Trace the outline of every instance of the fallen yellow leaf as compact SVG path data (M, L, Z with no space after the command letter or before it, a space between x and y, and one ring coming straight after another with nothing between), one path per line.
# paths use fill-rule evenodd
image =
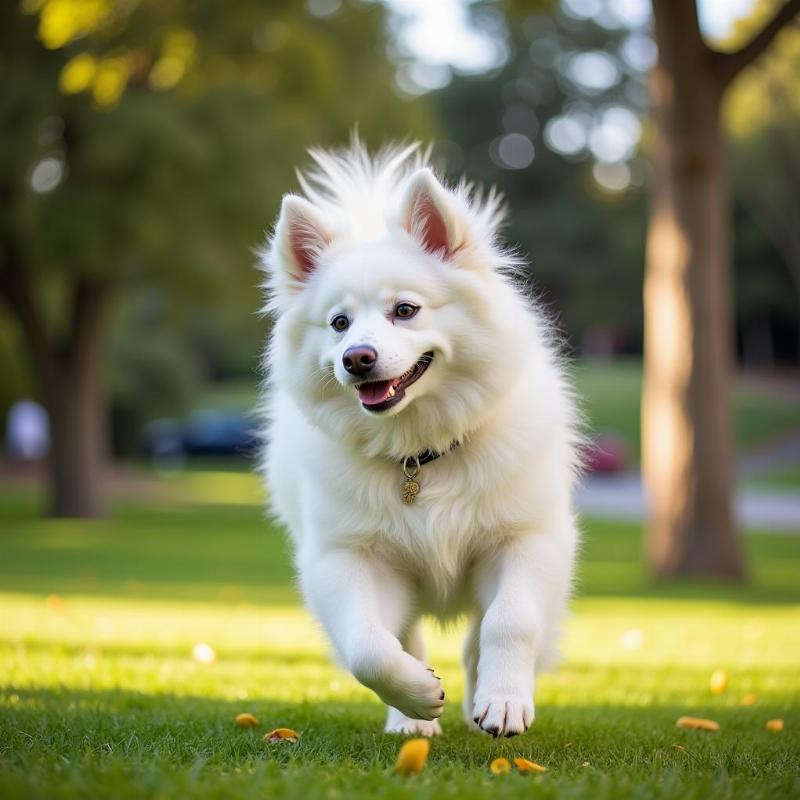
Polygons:
M711 675L709 684L711 692L716 695L724 694L728 686L728 676L725 670L718 668L713 671Z
M285 728L278 728L264 735L264 740L271 743L285 741L295 743L299 740L300 734L291 729Z
M490 762L490 771L494 774L504 774L510 772L511 768L510 762L505 757L499 757Z
M767 721L765 726L767 730L774 732L781 732L784 728L784 723L783 719L773 719Z
M235 724L242 727L253 727L259 725L259 720L253 715L247 712L238 714L235 718Z
M720 728L719 724L713 720L687 716L682 716L677 720L676 725L681 728L702 730L709 731L718 731Z
M401 748L398 754L395 767L395 772L399 774L408 775L418 774L424 767L429 753L430 743L428 738L417 738L406 741Z
M754 693L746 693L742 695L740 702L742 706L750 706L754 705L757 701L757 695Z
M547 771L547 768L527 759L520 757L515 757L514 763L520 773L527 773L531 772L536 773L542 773Z
M60 614L64 612L65 606L63 599L59 596L51 593L46 599L46 606L49 611Z

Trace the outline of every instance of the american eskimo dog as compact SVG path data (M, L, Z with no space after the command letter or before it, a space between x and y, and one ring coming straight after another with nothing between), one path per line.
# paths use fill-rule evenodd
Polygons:
M578 452L574 406L545 318L516 284L522 261L497 241L503 206L494 191L483 198L466 183L450 189L439 180L415 147L386 149L372 158L357 141L343 152L311 151L315 165L299 179L304 196L286 194L274 232L262 253L273 330L266 356L267 445L264 466L275 513L290 531L301 588L307 605L321 623L342 663L389 707L386 731L436 735L446 696L439 678L428 665L419 623L421 615L470 617L462 658L467 676L463 710L468 724L496 736L523 733L534 721L534 675L552 659L570 591L577 538L571 498Z

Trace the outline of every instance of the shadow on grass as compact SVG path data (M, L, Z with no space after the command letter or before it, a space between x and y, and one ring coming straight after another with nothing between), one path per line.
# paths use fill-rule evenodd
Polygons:
M109 519L98 521L42 519L31 502L0 492L0 590L52 594L128 597L138 599L168 599L231 604L297 604L298 598L285 534L265 519L262 510L255 506L180 506L170 507L119 505ZM578 595L582 597L636 597L715 600L748 604L786 604L800 602L800 536L761 534L744 538L750 565L750 579L743 585L697 581L654 583L647 578L642 561L642 538L639 526L587 520L584 525L584 545L579 566Z
M284 770L306 771L310 767L356 771L389 770L395 762L400 737L382 734L383 708L376 702L300 702L232 701L206 697L165 694L152 695L128 691L34 690L9 687L0 692L0 725L3 730L0 758L1 772L24 772L42 765L98 768L117 758L134 770L148 763L169 769L194 768L219 776L219 771L272 763ZM486 771L489 761L498 756L525 755L547 765L553 776L581 775L588 761L594 771L644 773L650 778L667 769L681 774L776 778L797 775L798 711L790 711L786 735L777 737L764 731L761 717L771 709L727 708L714 713L723 730L714 735L675 729L675 720L687 711L685 707L541 706L535 727L522 737L495 741L485 735L469 731L459 717L458 703L451 703L443 719L445 735L433 744L430 767L433 771ZM264 743L263 732L279 726L291 727L303 734L298 745ZM234 716L247 709L262 721L259 728L244 729L234 726Z
M39 640L26 637L24 643L26 657L35 658L56 652L59 658L77 659L86 657L121 658L138 659L144 657L161 660L190 658L190 649L183 645L149 641L140 645L123 645L105 642L84 642L76 644L48 639ZM335 664L333 656L323 652L303 651L299 652L288 647L273 647L247 642L239 648L227 644L216 649L215 657L229 664L236 662L251 664L258 664L260 660L280 661L283 666L293 666L297 665L330 667ZM19 639L0 637L0 653L5 649L11 652L19 645Z

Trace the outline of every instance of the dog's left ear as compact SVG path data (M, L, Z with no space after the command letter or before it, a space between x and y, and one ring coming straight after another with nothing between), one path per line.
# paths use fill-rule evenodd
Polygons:
M412 174L408 182L401 205L401 226L407 231L422 245L425 250L446 259L450 258L464 243L464 231L454 199L440 183L430 169L422 168Z

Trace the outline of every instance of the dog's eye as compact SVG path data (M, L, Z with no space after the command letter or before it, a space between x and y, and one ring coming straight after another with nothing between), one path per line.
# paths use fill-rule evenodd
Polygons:
M409 303L400 303L395 308L394 314L395 313L396 318L407 319L414 317L420 308Z
M338 332L342 332L346 330L349 326L349 321L345 315L341 315L341 314L334 317L331 322L331 326L334 330Z

